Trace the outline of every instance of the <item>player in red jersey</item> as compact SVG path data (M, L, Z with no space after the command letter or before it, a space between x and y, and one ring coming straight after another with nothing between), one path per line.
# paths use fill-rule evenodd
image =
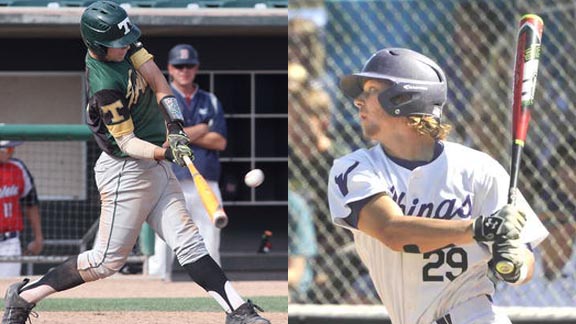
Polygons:
M43 245L43 239L40 216L38 199L32 176L22 161L12 157L16 146L21 144L21 142L8 141L0 141L0 256L20 256L22 252L20 240L20 233L23 229L24 225L23 215L25 214L28 219L33 231L34 236L34 240L28 244L24 252L27 255L37 255L42 251ZM2 262L0 265L0 277L13 277L20 276L21 267L21 263L6 263Z

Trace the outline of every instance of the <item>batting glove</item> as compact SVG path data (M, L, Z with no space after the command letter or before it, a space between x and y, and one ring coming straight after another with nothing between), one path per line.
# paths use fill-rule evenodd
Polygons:
M489 267L497 279L511 283L514 283L518 281L521 275L521 270L524 264L525 257L524 244L517 240L498 240L493 243L492 250L492 259L489 263ZM495 270L495 266L501 261L507 261L513 263L514 269L510 274L502 274Z
M173 128L169 127L170 133L169 131L168 138L169 148L166 149L165 154L165 159L169 161L177 164L184 167L186 164L184 160L184 156L188 156L193 161L194 157L192 150L189 146L189 138L182 129L178 130L174 130Z
M481 216L476 218L473 224L474 239L481 242L486 241L491 241L507 239L510 240L518 239L526 221L526 215L511 205L507 205L489 217Z

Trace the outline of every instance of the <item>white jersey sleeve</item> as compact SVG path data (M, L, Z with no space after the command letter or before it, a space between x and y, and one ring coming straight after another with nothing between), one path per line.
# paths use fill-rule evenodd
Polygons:
M330 172L328 187L328 198L332 220L335 224L349 228L355 228L355 225L349 223L345 220L353 213L349 204L375 195L379 193L385 193L389 194L389 187L379 171L374 168L372 164L369 156L365 150L358 150L351 154L339 159L335 160Z
M478 182L481 187L476 190L479 203L479 215L489 216L495 213L505 205L507 204L509 181L510 177L506 170L501 165L491 158L488 158L484 165L484 171L480 177L484 177ZM533 247L537 246L540 242L546 238L548 232L534 211L521 193L520 191L516 203L517 208L525 214L527 219L526 224L521 233L521 241Z
M527 219L525 226L522 231L520 237L521 241L525 243L530 244L531 247L535 247L541 243L549 234L549 233L538 217L526 201L524 197L520 194L518 197L516 204L523 213L525 213Z

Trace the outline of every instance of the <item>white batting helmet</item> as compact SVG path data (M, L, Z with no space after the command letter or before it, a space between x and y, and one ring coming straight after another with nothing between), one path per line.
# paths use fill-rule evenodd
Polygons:
M23 144L23 142L21 141L14 141L4 140L0 140L0 148L8 148L17 146Z

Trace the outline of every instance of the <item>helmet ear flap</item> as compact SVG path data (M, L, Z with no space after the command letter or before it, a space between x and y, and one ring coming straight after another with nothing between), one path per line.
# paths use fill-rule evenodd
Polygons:
M84 39L84 42L86 46L93 54L97 56L97 58L101 60L105 58L107 54L107 47L97 43L98 42L87 40L89 39Z
M95 45L91 48L95 55L97 55L99 59L103 59L106 57L107 53L107 47L104 46L99 44L93 44Z
M402 115L402 111L399 107L405 104L408 104L414 99L418 96L418 94L412 93L398 93L394 94L394 90L389 91L391 92L384 91L380 93L378 98L379 102L383 109L393 116L398 116Z

